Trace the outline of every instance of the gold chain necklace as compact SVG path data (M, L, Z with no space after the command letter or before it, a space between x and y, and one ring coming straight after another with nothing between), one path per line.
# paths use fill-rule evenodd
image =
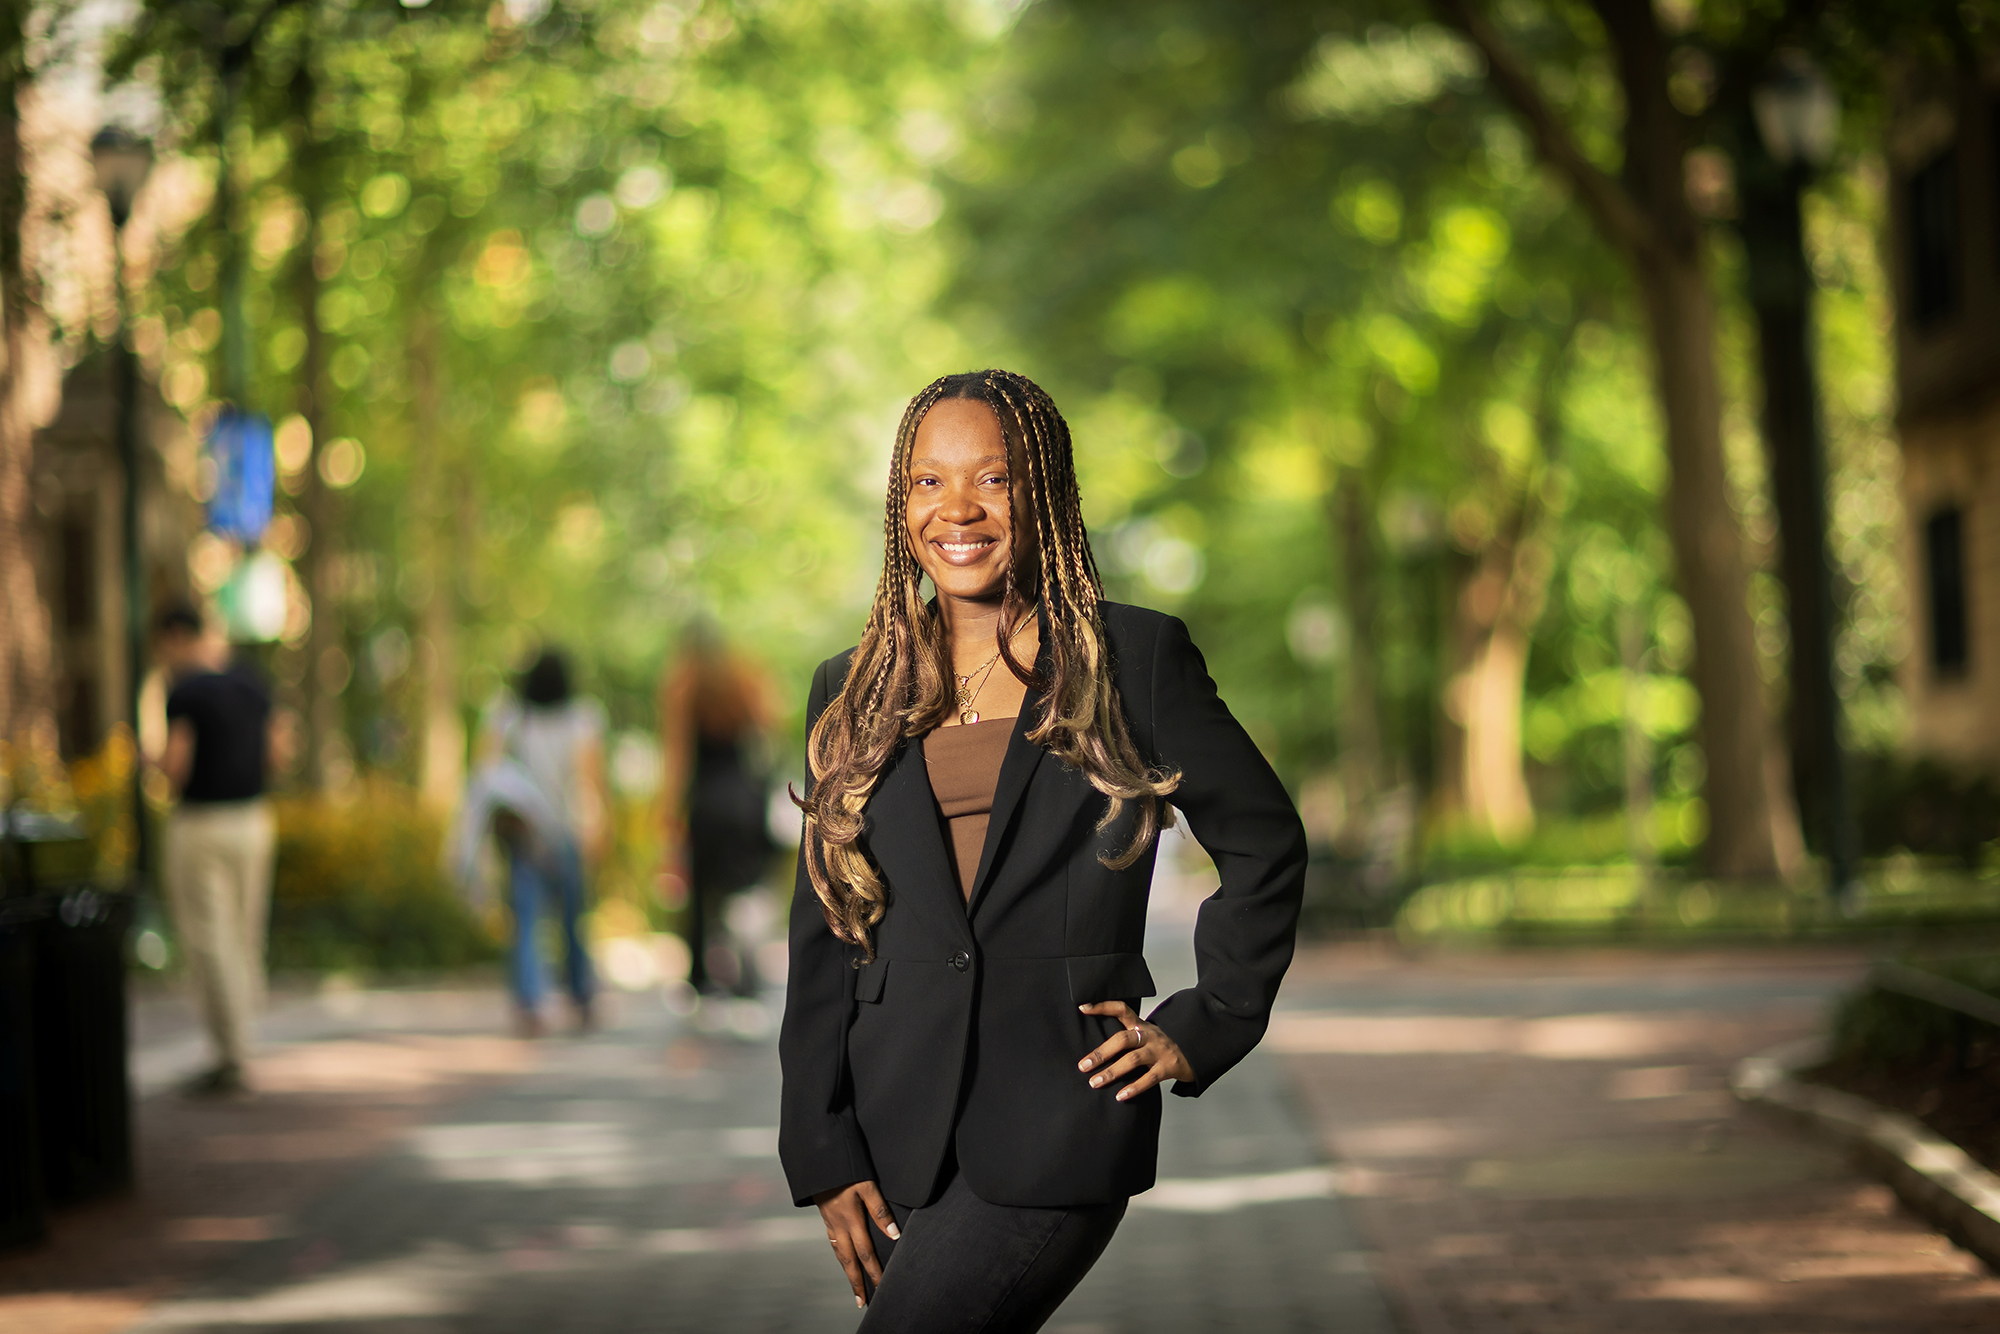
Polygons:
M955 694L961 723L966 726L980 722L980 715L970 707L984 687L1000 656L1000 650L997 646L994 654L970 673L956 674L957 688ZM1009 638L1010 645L1028 623L1025 618ZM969 684L974 676L979 677L979 684L976 688Z

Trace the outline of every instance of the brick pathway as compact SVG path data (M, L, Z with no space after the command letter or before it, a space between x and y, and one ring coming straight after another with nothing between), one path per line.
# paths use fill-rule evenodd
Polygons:
M336 999L345 1019L298 1006L268 1027L289 1037L262 1065L270 1096L243 1107L191 1107L163 1094L140 1104L149 1178L139 1201L66 1219L54 1250L0 1263L0 1323L10 1334L292 1330L347 1334L522 1334L651 1331L760 1334L852 1330L858 1317L815 1214L791 1208L774 1156L778 1072L772 1040L700 1034L651 997L628 997L603 1034L524 1045L460 1030L498 1017L497 996L371 994ZM1170 1100L1160 1187L1138 1201L1104 1259L1051 1325L1052 1334L1190 1334L1338 1329L1345 1334L1391 1334L1360 1238L1272 1057L1258 1055L1201 1100ZM140 1063L155 1087L200 1053L171 1022L161 1022ZM1186 921L1168 912L1152 957L1163 988L1191 973ZM97 1268L104 1255L126 1251L145 1260Z
M196 1104L162 1091L202 1067L206 1049L177 998L144 996L135 1007L138 1189L128 1197L57 1213L49 1244L32 1251L0 1254L0 1328L11 1334L110 1334L129 1326L155 1304L254 1244L287 1231L293 1212L395 1143L397 1136L466 1091L528 1068L532 1049L492 1035L505 1012L497 996L481 990L282 995L261 1027L268 1051L257 1069L264 1096L246 1104Z
M1736 1056L1809 1031L1864 961L1842 953L1520 954L1411 960L1349 945L1302 955L1267 1046L1201 1101L1170 1100L1160 1188L1138 1200L1107 1256L1050 1327L1057 1334L1310 1330L1389 1334L1391 1307L1404 1334L1691 1334L1899 1334L2000 1328L2000 1286L1822 1147L1734 1106L1721 1081ZM245 1106L195 1106L156 1092L140 1104L144 1186L137 1198L63 1215L52 1247L0 1259L0 1328L18 1334L299 1331L332 1334L851 1331L856 1317L813 1215L790 1208L772 1153L777 1073L772 1041L698 1033L651 997L629 997L605 1034L526 1045L493 1036L505 1009L491 989L293 997L266 1022L265 1097ZM172 1005L142 1006L141 1083L160 1090L201 1057ZM1166 891L1150 958L1168 990L1188 975L1185 908Z
M1354 1201L1383 1285L1407 1334L1615 1334L1907 1334L2000 1329L2000 1281L1898 1208L1887 1191L1848 1170L1835 1151L1733 1103L1723 1082L1734 1059L1814 1030L1831 996L1857 979L1866 962L1857 954L1811 950L1682 954L1532 952L1410 960L1352 945L1312 950L1294 971L1268 1046L1283 1056Z

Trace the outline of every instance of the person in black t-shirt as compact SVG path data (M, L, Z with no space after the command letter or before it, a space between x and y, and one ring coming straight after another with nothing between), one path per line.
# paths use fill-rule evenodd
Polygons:
M275 841L275 821L264 794L272 747L271 696L263 681L245 666L231 664L229 642L192 607L171 606L158 619L157 649L172 681L167 701L168 743L160 763L179 801L167 824L163 865L166 894L216 1054L216 1064L187 1088L195 1095L236 1096L248 1092L245 1068L250 1042L250 1024L263 999L265 938Z

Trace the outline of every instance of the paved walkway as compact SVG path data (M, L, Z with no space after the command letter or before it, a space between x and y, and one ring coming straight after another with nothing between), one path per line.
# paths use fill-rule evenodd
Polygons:
M257 1068L263 1095L248 1104L194 1104L160 1091L203 1066L204 1051L185 1006L172 996L142 995L134 1008L134 1072L141 1096L135 1125L138 1189L129 1196L57 1213L50 1243L34 1251L0 1254L0 1328L11 1334L112 1334L250 1245L290 1234L297 1212L369 1160L393 1149L400 1136L467 1093L531 1068L537 1054L529 1046L495 1036L505 1021L505 1005L495 993L483 989L360 993L337 991L279 997L261 1028L265 1052Z
M1904 1334L2000 1328L2000 1285L1820 1145L1734 1106L1722 1082L1735 1057L1807 1032L1866 961L1837 952L1666 954L1523 953L1414 959L1357 947L1321 947L1301 956L1267 1045L1201 1101L1169 1100L1160 1186L1136 1202L1108 1254L1050 1327L1059 1334L1295 1330L1419 1334ZM527 1044L498 1036L506 1007L491 988L292 996L266 1019L261 1098L247 1105L191 1105L160 1091L202 1058L182 1010L158 999L140 1006L142 1189L134 1198L61 1215L53 1246L0 1259L0 1327L13 1334L323 1331L327 1334L851 1331L857 1317L814 1214L790 1208L774 1158L777 1071L772 1039L702 1032L651 996L625 997L606 1033ZM1186 910L1166 891L1151 957L1163 989L1187 980Z
M1694 954L1525 952L1416 960L1351 946L1315 950L1295 969L1267 1046L1288 1064L1374 1246L1379 1273L1406 1334L1624 1334L1903 1334L2000 1329L2000 1281L1897 1207L1889 1192L1852 1172L1832 1149L1734 1103L1724 1082L1735 1059L1817 1029L1832 998L1858 980L1867 961L1853 952L1799 950Z
M774 1155L778 1073L772 1038L703 1034L652 997L626 997L606 1033L527 1044L486 1036L503 1012L495 995L436 992L350 995L282 1007L265 1027L274 1048L259 1068L270 1095L246 1106L189 1106L167 1093L143 1101L150 1206L66 1218L56 1251L0 1262L0 1327L75 1333L294 1330L379 1334L697 1331L714 1334L852 1330L858 1316L815 1213L791 1208ZM1105 1258L1050 1326L1058 1334L1318 1330L1388 1334L1391 1328L1358 1234L1272 1057L1258 1054L1201 1100L1170 1099L1160 1187L1139 1199ZM200 1054L164 1011L140 1063L155 1086ZM1163 988L1191 973L1184 921L1164 924L1153 957ZM92 1267L109 1246L151 1247L152 1263L126 1264L122 1281Z

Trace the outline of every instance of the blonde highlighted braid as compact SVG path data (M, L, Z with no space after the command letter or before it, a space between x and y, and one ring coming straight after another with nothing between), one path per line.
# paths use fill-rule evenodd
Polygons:
M1010 672L1043 698L1027 738L1082 774L1109 802L1096 828L1105 831L1131 802L1139 813L1131 841L1121 852L1099 854L1104 865L1117 870L1135 863L1173 818L1164 801L1179 786L1180 774L1147 764L1132 740L1115 684L1099 608L1104 591L1083 524L1068 426L1047 394L1027 378L1004 370L941 377L912 399L899 425L885 504L885 564L873 606L841 691L826 707L808 739L808 758L814 779L809 796L795 799L805 812L804 861L829 926L837 936L873 954L871 932L888 907L882 877L858 845L866 803L903 740L922 736L948 718L954 699L949 639L941 618L921 596L923 573L905 531L910 459L918 428L933 406L944 399L982 400L998 418L1014 464L1023 469L1038 558L1034 588L1020 588L1010 565L996 631L998 651ZM1048 672L1045 680L1012 653L1014 631L1039 602ZM1017 544L1024 535L1018 516L1010 514Z

